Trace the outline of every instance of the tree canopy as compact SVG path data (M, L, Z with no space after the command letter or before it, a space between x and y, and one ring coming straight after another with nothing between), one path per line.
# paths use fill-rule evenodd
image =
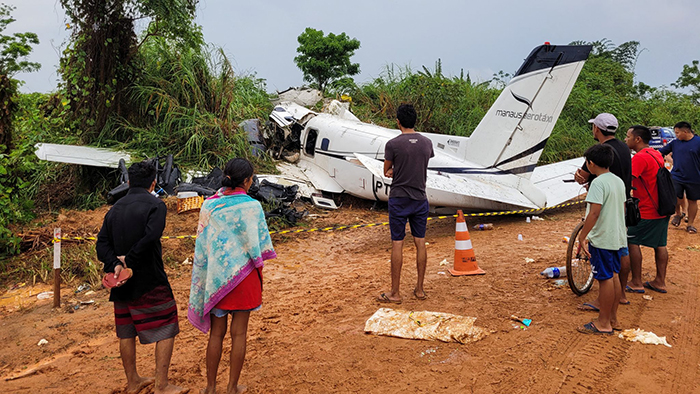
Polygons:
M15 33L11 35L6 35L2 34L6 27L15 20L11 15L11 11L15 8L4 4L0 4L0 75L6 75L11 77L18 72L29 72L38 70L40 67L40 63L31 62L24 60L19 60L25 58L32 52L32 45L38 45L39 41L38 36L34 33L29 32L25 33Z
M691 65L684 65L681 75L676 82L672 86L679 88L691 88L691 98L695 100L696 103L700 103L700 75L699 62L698 60L694 60Z
M358 63L352 63L350 58L354 55L354 51L360 48L360 40L348 37L344 32L338 35L330 33L325 37L323 31L310 28L306 28L304 32L296 39L300 45L297 49L298 56L293 59L304 75L304 80L313 83L315 87L324 92L330 84L345 77L358 74L360 70Z

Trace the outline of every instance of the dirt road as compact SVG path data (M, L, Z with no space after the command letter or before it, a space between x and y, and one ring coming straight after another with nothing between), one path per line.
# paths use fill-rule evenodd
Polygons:
M494 218L495 230L470 233L480 267L488 273L484 276L455 278L444 274L443 258L452 261L454 242L454 220L431 221L427 237L429 258L426 279L427 301L416 300L411 293L415 279L414 248L406 248L402 281L403 309L437 311L477 317L477 324L493 332L480 342L464 345L373 336L363 333L364 323L381 305L373 299L389 286L389 234L386 226L274 239L279 258L266 264L263 309L252 314L248 342L248 353L241 380L252 393L414 392L537 393L700 393L700 316L698 312L698 287L700 283L700 237L673 228L669 229L668 295L649 292L654 298L649 302L637 294L630 294L631 305L619 308L624 328L641 328L666 337L673 348L628 342L616 337L587 336L576 332L575 327L595 317L595 313L578 311L575 306L595 298L597 286L587 295L577 298L566 286L558 288L549 280L540 279L538 273L546 267L563 265L566 246L560 239L569 233L582 215L581 206L540 215L547 220L526 223L524 217ZM0 380L0 392L36 393L118 393L125 383L113 328L113 312L104 289L88 295L78 294L74 299L92 299L97 302L74 311L51 310L51 299L25 306L19 311L5 309L0 319L0 376L28 375L15 380ZM168 270L179 306L181 331L177 340L170 373L175 383L198 391L205 383L204 351L207 337L185 321L189 282L189 265ZM325 219L329 224L349 224L385 221L387 213L347 207ZM137 347L139 371L147 375L153 374L153 346ZM648 281L655 270L651 250L644 250L644 276ZM533 325L523 331L508 319L512 314L533 319ZM165 250L181 250L180 260L188 253L181 240L164 241ZM194 216L180 220L170 234L187 233ZM228 363L225 356L220 371L222 390L226 382ZM47 346L36 345L42 338L48 340ZM231 346L227 338L225 355Z

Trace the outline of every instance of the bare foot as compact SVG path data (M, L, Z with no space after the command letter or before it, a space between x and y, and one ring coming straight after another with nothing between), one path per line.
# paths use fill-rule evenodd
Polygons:
M189 393L190 389L177 386L168 384L169 385L162 389L155 389L154 394L184 394Z
M233 390L230 388L228 389L227 394L239 394L243 393L247 391L247 387L243 385L239 385Z
M141 377L132 385L127 385L127 388L126 393L129 394L136 394L146 387L154 383L155 379L151 377Z
M211 388L213 389L207 388L205 388L200 390L200 394L216 394L216 388Z

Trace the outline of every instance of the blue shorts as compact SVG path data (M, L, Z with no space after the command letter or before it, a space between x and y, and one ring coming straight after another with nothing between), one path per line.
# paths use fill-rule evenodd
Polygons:
M389 211L389 220L391 235L391 240L396 241L403 240L405 236L405 230L406 222L409 222L412 234L414 238L425 238L429 208L429 204L427 200L415 200L405 197L394 197L389 199L388 205Z
M687 198L689 200L695 201L700 199L700 184L688 183L683 183L673 179L674 189L675 189L676 197L679 199Z
M600 281L613 278L613 274L619 273L621 265L620 261L622 257L629 254L628 249L625 247L618 250L599 249L589 243L589 251L591 255L590 262L592 266L595 279Z

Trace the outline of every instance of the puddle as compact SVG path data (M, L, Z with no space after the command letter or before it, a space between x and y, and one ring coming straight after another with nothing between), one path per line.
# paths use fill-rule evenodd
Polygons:
M51 291L54 286L47 284L38 284L34 286L20 285L17 288L9 290L1 295L0 296L0 309L15 310L34 305L37 301L46 302L52 302L53 297L49 297L48 299L38 300L37 295L44 292Z

